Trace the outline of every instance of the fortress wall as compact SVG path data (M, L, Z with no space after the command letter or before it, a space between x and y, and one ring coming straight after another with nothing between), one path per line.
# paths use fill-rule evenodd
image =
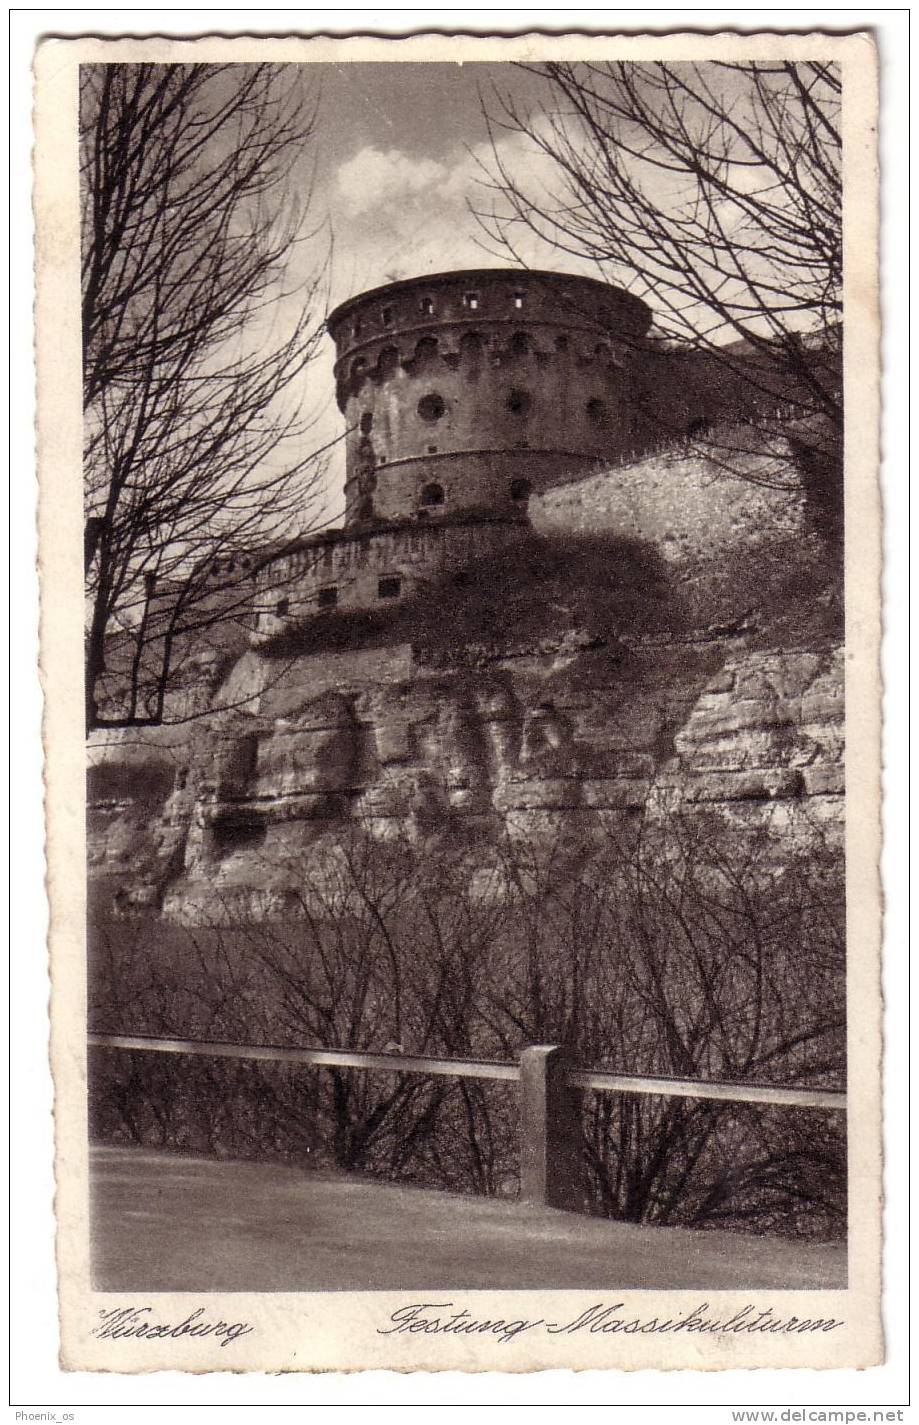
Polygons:
M797 488L776 489L757 481L782 480L793 486L794 476L789 464L782 467L774 458L750 453L730 457L730 470L725 459L683 450L664 452L551 489L530 500L529 515L537 531L607 532L652 543L669 562L691 562L768 546L773 548L799 537L805 529L803 492Z
M525 513L536 533L611 534L652 544L668 562L692 566L758 549L782 558L782 548L805 532L804 493L792 486L794 475L788 462L753 452L732 455L729 469L720 455L682 447L560 482L555 460L529 452L482 457L471 483L485 486L502 467L505 517L463 520L457 506L469 489L466 474L471 457L441 463L443 503L389 528L354 528L311 541L268 567L257 597L254 642L270 640L291 626L330 609L369 609L414 596L424 583L483 559L495 558L526 535ZM423 473L414 462L404 462L389 473L389 491L394 511L417 497ZM522 500L511 499L511 480L525 480L534 493ZM380 580L398 580L383 593ZM787 482L786 488L773 488L767 481Z
M529 494L552 488L561 479L582 477L602 467L603 461L576 453L546 453L522 448L518 450L497 448L493 450L439 456L435 462L430 458L400 460L376 470L372 504L378 518L396 520L404 517L404 511L412 511L427 523L465 511L491 510L498 514L510 515L526 511ZM434 481L443 493L442 503L426 506L423 494Z
M527 525L522 521L415 524L362 532L309 544L275 562L264 574L255 614L255 640L271 639L292 625L332 607L339 609L366 609L410 598L422 583L486 557L500 558L503 551L526 536ZM398 589L381 597L380 579L398 579ZM334 590L334 604L320 601L323 591L328 599Z
M569 341L569 335L548 329L521 328L509 334L478 329L461 335L441 332L364 374L353 378L345 406L348 510L358 518L362 479L373 469L373 515L392 518L418 508L417 491L425 480L441 480L441 467L452 464L453 499L471 505L506 500L503 455L530 452L545 463L553 456L556 466L608 458L637 443L638 431L632 374L627 357L594 336L585 352L578 351L574 337L563 352L555 344ZM402 460L418 461L417 482L408 488L396 486L391 477L392 466ZM457 462L457 455L496 452L498 459L476 463Z

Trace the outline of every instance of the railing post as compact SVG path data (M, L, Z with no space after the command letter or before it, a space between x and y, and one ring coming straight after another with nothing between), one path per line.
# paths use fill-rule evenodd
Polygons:
M537 1045L522 1050L520 1060L520 1200L536 1205L575 1210L584 1209L584 1196L581 1146L581 1093L568 1084L565 1050L557 1046Z

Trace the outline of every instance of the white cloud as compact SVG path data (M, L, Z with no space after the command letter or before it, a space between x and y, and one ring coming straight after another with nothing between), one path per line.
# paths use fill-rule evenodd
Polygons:
M336 244L336 300L376 285L428 271L493 264L495 255L482 246L483 235L469 207L490 208L491 197L482 185L494 163L490 143L481 143L471 150L458 146L443 157L416 156L402 149L366 145L341 164L327 192ZM510 173L527 170L533 178L546 164L545 158L535 154L531 140L519 135L506 135L498 141L498 154ZM518 230L523 247L521 254L530 265L565 265L554 251L535 242L530 235Z
M450 170L446 165L429 158L414 158L399 149L382 150L371 146L360 150L339 169L335 184L335 200L344 212L351 216L397 208L407 201L413 202L425 194L428 198L442 186L449 176Z
M378 284L434 270L483 265L487 260L478 244L479 231L466 203L475 191L476 165L471 155L459 147L444 158L417 156L400 149L365 146L341 165L331 185L328 196L335 239L336 301Z

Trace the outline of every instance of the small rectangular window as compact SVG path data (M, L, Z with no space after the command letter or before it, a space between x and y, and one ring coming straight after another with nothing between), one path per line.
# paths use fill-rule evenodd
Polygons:
M393 318L393 311L391 307L387 306L382 309L381 318L383 325L390 325Z
M276 613L278 617L285 617L289 612L290 604L288 598L280 599L276 606Z
M378 597L382 599L394 598L398 597L401 591L401 578L393 576L385 576L378 579Z
M333 607L337 604L338 596L338 591L336 587L327 587L319 590L317 600L319 608L326 608Z
M524 305L524 297L522 293L516 292L513 301L515 309L522 309Z
M423 297L420 304L421 312L425 315L432 315L434 310L433 301L430 297Z
M474 310L478 308L479 301L477 293L470 292L465 294L464 300L465 304L469 309Z

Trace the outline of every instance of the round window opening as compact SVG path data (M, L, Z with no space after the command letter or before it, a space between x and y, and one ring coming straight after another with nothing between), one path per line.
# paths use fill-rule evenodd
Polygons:
M514 414L524 416L530 411L532 400L529 392L521 389L512 389L508 394L506 401L507 409Z
M439 393L429 393L421 398L418 403L417 410L422 419L428 422L436 422L444 415L446 408L444 400Z

